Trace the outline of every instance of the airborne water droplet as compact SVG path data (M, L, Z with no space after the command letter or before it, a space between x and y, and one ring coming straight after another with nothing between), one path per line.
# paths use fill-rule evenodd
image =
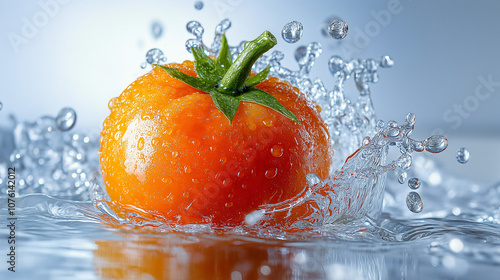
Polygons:
M416 213L420 213L423 209L423 202L419 194L415 192L411 192L407 195L406 202L407 206L410 211Z
M204 5L205 4L201 1L196 1L194 5L194 7L196 10L200 10L203 9Z
M163 28L162 24L158 21L154 21L152 24L151 29L152 34L154 39L158 39L162 36L163 32Z
M415 178L412 178L408 180L408 184L409 188L414 190L418 189L421 185L421 181L417 178L413 177Z
M388 56L382 56L380 63L379 62L380 67L385 68L389 68L393 66L394 64L393 60Z
M56 123L56 127L61 131L67 131L73 128L76 122L76 117L77 119L76 113L72 108L66 107L62 109L61 109L58 114L55 120Z
M398 176L398 181L400 184L404 184L404 181L405 183L407 177L407 173L405 172L401 172Z
M448 141L447 138L441 135L433 135L425 140L424 143L425 148L428 152L435 153L439 153L446 149L448 145Z
M292 21L284 26L282 30L282 38L288 43L295 43L301 39L303 32L303 26L300 22L294 21Z
M458 150L456 156L458 162L464 164L468 162L470 157L470 153L468 149L463 147Z
M336 39L342 39L346 37L348 31L348 27L347 23L341 20L335 20L330 24L328 28L328 32L330 36Z

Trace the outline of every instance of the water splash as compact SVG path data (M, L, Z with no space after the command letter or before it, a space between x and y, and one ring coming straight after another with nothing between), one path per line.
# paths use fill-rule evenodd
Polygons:
M2 132L1 137L4 142L4 149L10 151L10 155L8 159L9 166L16 166L16 175L20 178L17 182L17 190L20 195L31 193L42 193L60 197L82 200L89 199L88 189L90 185L90 180L100 176L98 154L99 134L73 134L68 132L74 124L77 115L72 108L63 108L57 118L46 116L41 117L34 122L18 122L14 119L14 130ZM7 163L0 163L0 175L5 174L1 169L6 169ZM0 188L3 195L6 190L6 186L1 184Z

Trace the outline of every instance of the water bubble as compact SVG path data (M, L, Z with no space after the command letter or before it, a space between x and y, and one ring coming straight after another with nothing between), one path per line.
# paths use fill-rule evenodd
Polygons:
M330 36L336 39L342 39L346 37L348 31L348 27L347 23L341 20L335 20L330 24L328 28L328 32Z
M464 164L468 162L470 157L470 153L468 149L464 147L461 147L457 152L456 157L458 162Z
M300 22L294 21L292 21L284 26L282 30L282 38L288 43L295 43L301 39L303 32L303 26Z
M418 189L421 185L421 181L417 178L413 177L415 178L412 178L408 180L408 184L409 188L410 188L414 190Z
M319 176L313 173L310 173L306 175L306 179L309 186L313 186L321 182L321 180Z
M1 111L3 107L3 103L1 102L0 102L0 109Z
M67 131L73 128L76 122L76 120L77 116L75 111L72 108L66 107L62 109L61 109L58 114L55 120L56 124L56 127L61 131Z
M201 1L196 1L194 5L194 7L196 10L200 10L203 9L204 5L205 4Z
M416 213L420 213L423 209L423 202L419 194L415 192L411 192L407 195L406 202L407 206L410 211Z
M446 149L448 145L448 141L447 138L441 135L434 135L424 140L424 144L425 148L428 152L435 153L439 153Z
M393 66L394 64L393 60L388 56L382 56L381 59L380 64L379 62L380 67L385 68L389 68Z
M158 21L154 21L152 24L151 29L152 34L154 39L158 39L162 36L163 32L163 28L162 24Z
M157 48L153 48L147 52L145 57L146 59L146 63L150 65L161 62L165 62L166 60L166 58L161 50Z

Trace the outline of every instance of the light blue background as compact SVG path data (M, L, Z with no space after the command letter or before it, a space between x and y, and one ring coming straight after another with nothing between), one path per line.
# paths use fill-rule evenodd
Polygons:
M304 35L298 43L291 45L280 39L276 48L287 52L286 67L297 69L292 55L295 48L317 40L323 47L323 53L312 72L312 76L324 79L328 88L332 85L327 66L328 59L335 54L345 56L350 49L353 56L365 58L378 58L382 55L389 54L396 63L393 68L380 70L380 82L372 87L374 104L381 119L402 121L406 113L413 112L417 115L416 135L423 137L439 130L450 138L450 149L439 157L455 172L468 175L488 185L499 180L500 134L500 86L495 87L489 97L478 102L467 117L460 117L461 124L453 128L454 121L444 119L443 114L454 106L474 99L475 90L480 84L478 78L491 76L494 82L500 82L500 32L500 1L303 1L253 1L231 0L204 1L205 7L199 11L194 9L194 1L70 1L43 0L39 1L0 1L1 101L4 107L0 113L0 127L8 124L8 114L14 114L21 120L32 120L41 115L54 115L64 106L74 107L78 114L77 129L100 129L102 122L109 112L107 106L109 99L120 94L123 89L145 71L139 67L147 50L157 47L163 50L169 62L190 59L190 55L185 51L184 43L190 36L185 29L186 22L194 19L200 21L205 28L205 41L211 43L215 25L224 18L232 19L233 26L228 33L229 43L234 45L242 40L253 38L266 29L279 36L282 26L295 19L304 25ZM341 42L321 35L320 27L324 20L333 15L343 18L349 25L349 35ZM471 162L463 167L455 162L454 153L460 145L471 148ZM36 31L19 45L12 43L13 33L21 37L27 25L26 21L39 23ZM153 39L150 29L153 20L160 20L164 26L164 35L158 40ZM44 9L40 3L56 2L58 8ZM347 87L348 95L355 96L354 84L350 80ZM391 18L380 19L380 14L391 14Z

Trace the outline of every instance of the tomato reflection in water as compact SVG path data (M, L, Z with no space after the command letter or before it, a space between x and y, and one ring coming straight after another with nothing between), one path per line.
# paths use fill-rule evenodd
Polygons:
M245 241L225 240L216 240L204 237L202 242L197 237L191 236L171 234L166 236L160 237L134 236L134 240L112 240L96 241L97 248L94 252L94 264L97 275L105 279L255 279L286 279L290 274L290 263L288 254L280 249L278 245L266 244Z

